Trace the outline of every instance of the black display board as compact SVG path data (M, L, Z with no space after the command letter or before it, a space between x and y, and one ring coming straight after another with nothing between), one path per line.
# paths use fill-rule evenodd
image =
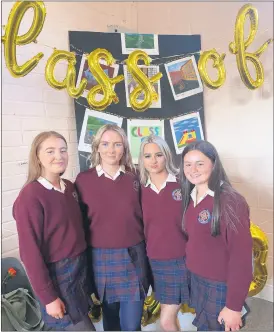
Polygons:
M150 108L143 113L136 112L131 108L127 107L126 101L125 84L123 81L115 85L115 90L120 100L118 104L113 103L102 112L104 112L120 116L124 118L122 128L127 132L127 123L126 119L136 119L145 118L154 119L173 118L199 110L202 127L205 136L203 93L199 93L195 95L176 101L173 96L166 72L163 62L176 60L183 56L166 59L164 58L176 55L187 54L197 52L201 50L201 39L200 35L158 35L159 55L150 55L151 59L162 58L153 63L151 63L156 65L160 64L160 70L164 76L161 79L161 108ZM126 60L128 55L122 54L121 37L121 33L105 33L95 32L69 31L69 35L70 51L75 52L79 54L79 50L85 53L89 53L98 48L104 48L111 52L115 59ZM85 109L90 108L85 97L81 97L74 101L75 105L75 111L78 143L80 137ZM176 165L179 166L181 156L176 154L171 131L169 120L164 120L165 139L169 145L173 154ZM81 172L89 167L87 160L88 153L79 151L79 159ZM77 55L77 60L76 69L78 74L81 61L81 56ZM118 74L123 74L123 66L120 64ZM196 62L198 62L199 54L195 54Z

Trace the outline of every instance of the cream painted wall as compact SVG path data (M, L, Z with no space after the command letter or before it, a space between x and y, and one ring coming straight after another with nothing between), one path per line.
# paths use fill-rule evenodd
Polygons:
M73 102L64 91L56 91L49 87L44 78L45 63L52 51L47 45L68 51L68 30L96 31L107 32L112 24L128 30L143 33L170 34L201 34L203 49L216 49L227 54L225 61L227 72L226 85L215 91L205 88L204 97L207 138L218 148L227 172L234 185L246 198L250 206L252 221L260 226L269 238L269 254L268 261L269 277L267 285L260 296L273 301L273 45L260 57L265 69L265 82L262 88L254 91L248 90L241 81L236 65L235 56L229 53L228 46L233 39L233 33L236 16L244 2L175 2L110 2L106 3L94 2L46 2L47 15L43 30L38 38L39 44L18 47L18 58L21 63L41 51L46 54L37 67L26 77L18 79L11 77L4 64L2 70L2 178L2 256L18 256L18 242L15 223L12 217L12 204L26 178L27 158L32 139L39 132L46 129L58 130L69 140L70 163L65 176L73 180L79 171L75 122ZM259 13L259 30L254 42L249 49L254 51L269 38L273 37L273 2L253 2ZM2 6L2 21L5 25L12 4L5 2ZM32 13L27 13L22 23L21 32L26 32L31 22ZM62 77L66 69L66 65L60 65L57 69L57 75Z

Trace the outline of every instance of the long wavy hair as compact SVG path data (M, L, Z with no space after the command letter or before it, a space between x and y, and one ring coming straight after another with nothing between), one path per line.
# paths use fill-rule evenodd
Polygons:
M240 197L244 200L244 199L232 186L227 176L219 157L217 150L212 144L207 141L198 141L188 144L183 150L180 168L180 176L182 191L182 200L183 210L182 227L184 232L186 233L185 224L185 216L190 200L190 194L194 187L194 186L186 177L184 171L184 159L187 153L194 150L200 151L202 153L211 160L213 167L211 174L208 181L208 188L214 192L214 201L211 228L211 233L214 237L220 234L220 220L222 215L226 216L227 223L235 230L237 229L235 221L240 223L239 217L235 215L233 205L235 205ZM220 197L222 193L228 194L230 198L223 207L221 204Z
M160 137L155 135L151 135L143 139L140 148L139 159L138 166L139 164L140 180L141 184L145 185L146 184L149 177L149 174L144 165L144 148L146 144L152 143L157 144L163 154L165 158L166 164L166 168L167 172L175 176L179 175L179 169L177 169L174 165L171 152L169 147L166 141Z
M65 138L60 134L54 131L44 131L46 132L42 132L35 137L32 143L29 156L28 171L28 175L27 180L24 186L36 180L41 176L42 170L41 164L38 156L41 146L42 143L47 139L51 137L54 137L62 139L65 143L67 146L67 142Z
M92 151L90 157L91 163L91 167L95 167L101 163L101 160L100 155L98 151L100 142L103 135L106 131L112 131L116 132L121 136L123 144L124 150L123 155L120 161L120 165L124 165L127 170L134 171L135 169L130 152L128 140L124 130L118 126L114 124L106 124L99 129L94 137L93 137L91 145L91 149Z

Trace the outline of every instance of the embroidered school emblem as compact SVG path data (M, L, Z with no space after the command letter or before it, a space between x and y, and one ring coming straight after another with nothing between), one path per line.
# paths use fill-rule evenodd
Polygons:
M135 180L133 182L133 187L135 191L139 191L140 184L139 181Z
M181 189L177 189L173 191L172 194L173 199L177 201L181 201L182 200L182 196Z
M201 224L205 224L207 223L211 220L211 216L209 210L205 209L206 210L202 210L199 214L198 216L198 220Z
M78 195L76 191L75 191L73 192L72 193L73 198L74 197L77 202L80 201L78 199Z

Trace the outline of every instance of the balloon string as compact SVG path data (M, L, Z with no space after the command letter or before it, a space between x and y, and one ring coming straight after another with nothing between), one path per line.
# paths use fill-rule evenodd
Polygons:
M200 107L200 108L183 113L177 115L173 117L161 117L156 119L158 120L171 120L180 116L199 112L204 107ZM115 116L121 118L131 120L137 119L144 120L154 120L157 118L143 117L134 118L129 118L125 116L120 115L112 113L108 111L106 111L107 113ZM85 105L79 102L75 99L75 103L79 105L92 111L93 110L90 105Z
M151 64L153 65L160 66L177 60L181 58L181 57L185 57L200 54L204 51L200 51L184 53L165 57L152 58L151 60ZM75 56L81 56L81 57L85 55L88 56L88 53L83 51L83 50L76 47L72 44L70 44L70 47L75 50L71 52L75 54ZM126 63L126 59L124 60L115 59L115 64L121 65L125 65ZM33 42L39 45L47 47L53 49L53 50L57 49L53 47L46 44L41 43L36 40L36 41ZM257 34L258 37L266 32L268 32L268 29L265 30ZM157 64L157 60L164 60L162 59L166 59L166 61L158 63ZM220 48L215 48L216 50L221 52ZM273 42L272 41L274 40L272 38L267 41Z
M181 58L182 57L190 56L191 55L199 54L202 52L200 51L196 51L198 52L184 53L180 54L166 57L156 58L151 59L151 64L153 64L159 66L169 62L174 61ZM115 59L115 63L121 65L122 65L126 64L126 60L122 60L122 61ZM161 60L164 59L171 59L173 60L160 63L153 63L157 60ZM172 58L177 58L175 59Z

